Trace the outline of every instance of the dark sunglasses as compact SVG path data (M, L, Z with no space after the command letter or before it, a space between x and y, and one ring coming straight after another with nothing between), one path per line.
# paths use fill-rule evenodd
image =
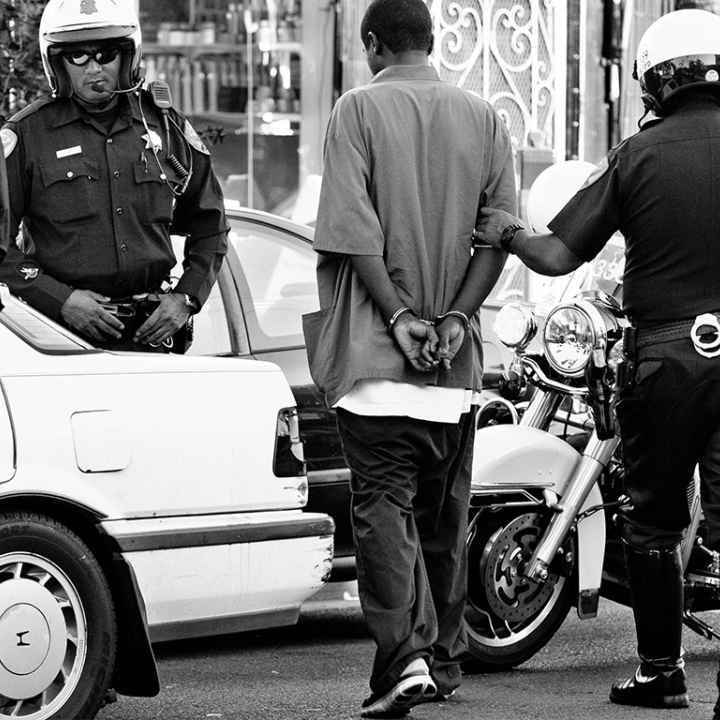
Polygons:
M64 51L61 56L71 64L78 67L82 67L88 64L91 59L95 60L98 64L103 65L107 64L115 60L121 52L121 48L117 46L109 46L96 49L77 49Z

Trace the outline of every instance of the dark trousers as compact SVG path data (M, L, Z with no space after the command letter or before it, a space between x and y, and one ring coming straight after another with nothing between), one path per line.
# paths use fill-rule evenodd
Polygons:
M626 474L626 487L635 508L627 514L627 538L633 545L651 548L671 547L679 543L690 520L687 492L696 464L700 467L703 507L708 527L710 545L720 549L720 358L705 358L698 355L689 338L642 347L635 359L636 367L633 384L621 392L616 412L620 423Z
M635 373L629 386L621 390L616 412L620 423L626 474L626 488L632 500L632 509L624 513L623 535L627 545L626 556L638 643L638 652L646 667L645 673L682 667L681 651L683 597L683 574L679 545L690 520L688 490L696 464L700 467L703 505L708 528L708 544L717 548L720 542L720 359L699 356L688 338L669 342L659 342L641 349L634 356Z
M464 617L467 567L466 538L474 432L474 411L463 415L459 424L436 423L404 417L363 417L338 408L338 426L351 476L352 503L351 509L357 561L359 594L365 620L377 646L370 682L372 692L383 694L396 683L404 667L415 658L426 657L439 690L450 691L460 684L460 659L467 647Z

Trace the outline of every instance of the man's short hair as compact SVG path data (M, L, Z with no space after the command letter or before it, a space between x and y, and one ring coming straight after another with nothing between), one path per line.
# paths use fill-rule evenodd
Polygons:
M368 32L373 32L380 41L393 53L415 50L430 51L432 44L432 20L428 9L423 0L373 0L366 11L361 24L361 39L365 47L369 46Z

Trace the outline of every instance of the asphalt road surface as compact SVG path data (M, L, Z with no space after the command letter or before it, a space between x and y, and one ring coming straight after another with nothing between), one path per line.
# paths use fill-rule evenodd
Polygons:
M98 720L209 720L347 720L359 718L359 704L367 694L367 679L373 651L357 602L352 599L352 584L336 600L308 605L298 626L215 638L156 645L162 692L155 699L122 697L99 713ZM715 679L720 643L707 641L686 629L684 638L691 703L688 710L664 711L613 706L606 700L611 683L635 670L634 633L630 609L602 600L600 614L596 620L580 621L572 610L561 629L546 647L520 668L507 672L465 676L463 685L447 703L417 706L410 715L417 720L606 720L710 720L717 694ZM703 619L720 625L720 613L702 615Z

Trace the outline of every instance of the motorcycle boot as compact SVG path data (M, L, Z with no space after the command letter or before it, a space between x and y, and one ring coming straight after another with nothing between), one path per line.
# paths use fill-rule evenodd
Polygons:
M624 542L625 556L633 603L633 609L641 664L632 677L613 685L610 694L611 702L618 704L658 708L683 708L689 706L681 646L682 628L682 614L684 605L681 548L643 549Z

